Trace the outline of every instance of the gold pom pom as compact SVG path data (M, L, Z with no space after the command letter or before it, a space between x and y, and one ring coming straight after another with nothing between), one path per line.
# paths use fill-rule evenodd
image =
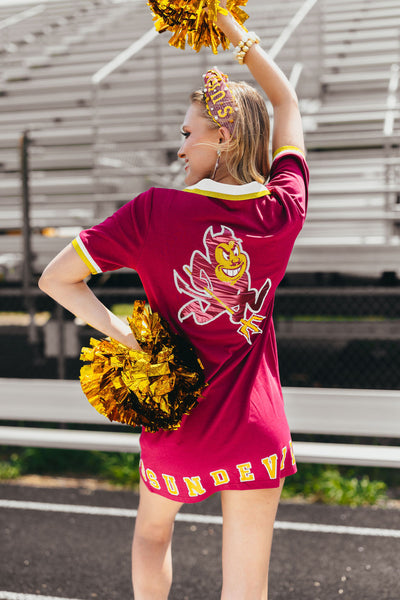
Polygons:
M184 50L187 43L198 52L202 46L210 46L213 52L217 55L219 43L223 50L229 49L230 42L216 24L218 12L225 12L219 8L219 0L191 0L187 2L182 0L149 0L148 4L152 12L156 30L160 32L169 31L173 34L168 44ZM228 0L227 9L241 26L249 15L239 7L247 5L247 0Z
M112 339L97 340L92 338L90 342L91 346L82 348L80 360L90 362L81 368L80 380L83 391L96 410L111 420L137 427L142 425L147 431L172 430L179 428L184 415L189 413L196 405L199 397L206 386L203 368L192 347L182 338L171 332L166 322L156 313L147 308L144 301L135 301L132 317L128 319L132 331L141 346L142 351L133 350Z

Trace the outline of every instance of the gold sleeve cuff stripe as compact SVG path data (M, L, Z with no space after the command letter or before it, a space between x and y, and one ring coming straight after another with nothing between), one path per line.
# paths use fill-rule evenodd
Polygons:
M79 256L89 269L92 274L102 273L102 270L100 268L90 255L78 235L72 242L74 248Z
M273 160L274 160L283 154L298 154L302 156L303 157L305 156L304 152L299 148L295 146L294 146L286 145L288 146L283 146L279 148L274 152L273 156Z
M266 195L270 195L270 191L266 188L260 191L241 195L239 194L229 194L216 192L208 190L204 190L200 188L187 188L183 190L184 192L200 194L205 196L227 200L240 201L262 197Z

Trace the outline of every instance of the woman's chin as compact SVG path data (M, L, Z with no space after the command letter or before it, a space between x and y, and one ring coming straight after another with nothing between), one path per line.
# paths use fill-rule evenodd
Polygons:
M184 183L188 186L195 185L199 181L201 180L197 177L193 177L190 173L187 173L184 180Z

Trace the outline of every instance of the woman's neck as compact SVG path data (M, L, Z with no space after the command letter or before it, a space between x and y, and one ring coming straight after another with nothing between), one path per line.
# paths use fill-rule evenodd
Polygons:
M218 177L214 178L214 181L218 183L220 183L232 185L240 185L240 183L231 176L229 175L225 175L227 176L223 176L220 178Z
M240 185L240 182L231 175L226 168L224 164L220 165L219 164L214 175L212 178L214 182L232 185Z

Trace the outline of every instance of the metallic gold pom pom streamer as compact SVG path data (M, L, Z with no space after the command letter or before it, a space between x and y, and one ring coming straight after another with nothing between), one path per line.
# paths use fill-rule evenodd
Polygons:
M143 351L132 350L113 339L96 340L92 338L90 342L91 346L82 348L80 359L89 363L82 367L80 377L82 388L89 401L97 411L111 420L135 426L144 426L147 431L172 430L179 428L184 415L189 413L196 405L206 384L202 366L191 346L184 340L170 331L166 322L156 313L147 308L144 301L135 301L132 317L127 320Z
M228 49L230 44L224 33L217 27L216 23L219 6L219 0L190 0L186 2L182 0L149 0L148 4L152 12L156 30L160 32L169 31L173 33L168 44L184 50L187 43L198 52L202 46L211 47L213 53L217 55L219 43L224 51ZM241 26L249 15L239 6L245 6L248 0L228 0L227 9Z

